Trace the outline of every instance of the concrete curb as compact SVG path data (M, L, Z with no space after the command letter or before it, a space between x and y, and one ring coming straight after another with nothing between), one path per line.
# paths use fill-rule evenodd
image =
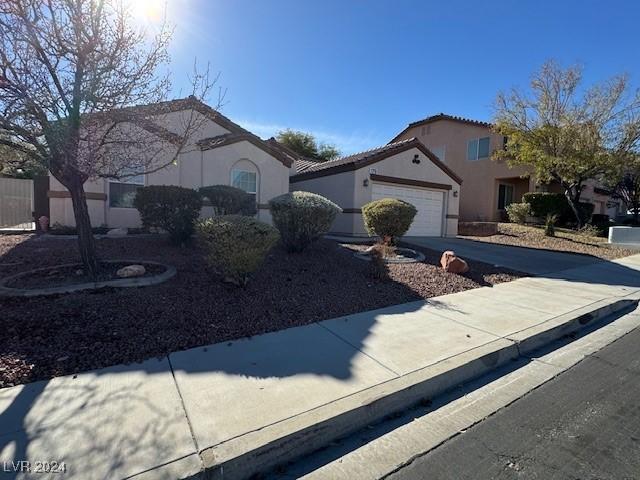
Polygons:
M149 286L165 282L177 274L176 267L158 262L151 261L131 260L123 259L125 260L114 260L102 261L105 263L122 263L163 266L166 270L162 273L147 277L127 278L97 282L90 282L66 286L35 289L22 289L6 287L6 284L12 280L28 275L35 272L68 267L83 266L79 263L58 265L54 267L49 267L31 270L7 277L0 280L0 297L29 297L53 295L71 293L86 290L92 290L107 287L123 288Z
M247 478L308 454L339 438L344 437L380 420L389 415L403 410L441 394L461 384L472 380L559 338L577 331L610 315L632 310L638 303L638 296L634 294L628 298L617 297L600 301L504 338L499 338L489 343L402 376L398 377L304 413L202 450L200 454L204 470L189 478L222 479L226 480Z

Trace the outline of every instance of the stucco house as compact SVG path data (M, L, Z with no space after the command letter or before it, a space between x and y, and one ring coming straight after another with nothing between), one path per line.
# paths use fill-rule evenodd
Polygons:
M271 221L267 203L271 198L289 191L289 171L295 159L284 150L277 148L236 124L209 106L191 97L146 106L132 107L143 121L135 122L142 135L154 135L169 143L175 140L181 121L186 113L198 115L198 128L190 137L190 142L174 162L154 172L121 180L100 179L86 182L84 186L92 225L96 226L105 225L111 227L137 227L141 224L138 212L132 205L136 190L143 185L176 185L197 189L203 186L223 184L236 186L255 196L259 219L267 222ZM73 226L75 222L70 194L56 179L50 176L48 196L50 201L50 223ZM212 215L212 208L204 206L202 216Z
M440 113L411 123L390 141L390 145L409 138L417 138L446 165L458 174L463 181L460 200L460 221L499 221L505 219L505 207L514 202L520 202L524 193L534 191L562 191L559 185L539 185L524 167L511 168L504 162L493 161L491 157L494 150L503 148L506 139L492 130L493 125L489 123ZM613 216L617 215L618 203L611 200L607 192L592 181L587 183L583 191L581 201L595 204L594 213L601 213Z
M456 236L457 232L461 179L452 169L441 161L416 138L409 138L377 148L323 163L304 160L296 161L290 178L291 190L309 191L325 196L342 207L343 211L333 223L332 233L355 236L367 236L363 221L361 207L372 200L389 197L407 201L415 206L418 212L407 235L424 236Z

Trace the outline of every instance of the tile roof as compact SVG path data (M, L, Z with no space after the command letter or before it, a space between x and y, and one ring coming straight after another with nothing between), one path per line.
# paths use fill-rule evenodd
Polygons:
M295 159L279 148L275 147L251 132L241 127L219 112L193 96L185 98L171 100L150 104L125 107L107 112L102 112L94 115L117 115L121 119L139 122L146 129L174 143L179 136L172 133L150 121L147 117L155 115L192 109L198 112L230 131L231 133L207 139L201 140L199 144L208 146L202 149L214 148L244 140L248 141L270 154L286 166L291 167Z
M463 180L441 161L416 138L412 138L392 143L372 149L347 156L334 160L324 162L296 161L295 165L296 173L291 177L291 181L299 181L358 169L384 159L393 155L413 148L417 148L437 166L446 173L458 183L461 184Z
M408 131L409 129L442 120L447 120L466 124L476 126L491 128L494 127L492 123L483 121L475 120L463 117L446 114L441 112L441 113L427 117L423 119L409 123L407 127L394 137L389 143L397 142L398 138Z
M415 138L405 140L374 148L366 151L360 152L333 160L324 162L312 162L308 161L303 163L299 162L296 163L296 167L297 173L306 172L314 172L327 169L335 168L336 166L357 163L368 159L374 156L378 156L381 154L389 154L385 156L389 156L406 145L407 144L416 140Z

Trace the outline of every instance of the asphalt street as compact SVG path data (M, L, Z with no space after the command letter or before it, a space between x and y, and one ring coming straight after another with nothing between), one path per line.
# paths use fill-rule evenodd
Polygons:
M389 480L488 479L606 479L617 480L640 479L640 328L623 337L517 401L389 476Z

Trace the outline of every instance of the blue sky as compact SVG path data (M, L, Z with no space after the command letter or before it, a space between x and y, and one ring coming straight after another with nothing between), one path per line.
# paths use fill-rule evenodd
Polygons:
M516 1L448 1L272 0L168 0L170 20L177 26L171 49L175 95L186 92L186 79L196 56L199 63L210 63L212 71L221 71L220 85L228 89L223 113L264 138L286 127L312 132L321 140L335 143L346 154L386 143L409 122L440 112L490 121L492 114L492 103L498 90L516 85L525 86L532 71L550 57L565 65L577 63L584 65L586 82L598 81L619 73L629 73L633 85L640 86L640 68L637 30L640 17L640 3L629 1Z

